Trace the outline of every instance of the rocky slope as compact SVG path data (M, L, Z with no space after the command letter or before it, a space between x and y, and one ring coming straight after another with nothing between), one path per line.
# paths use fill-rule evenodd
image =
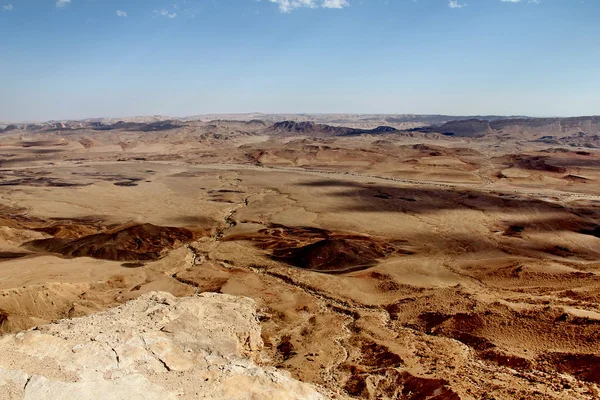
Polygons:
M177 298L167 293L152 292L114 309L82 318L61 321L25 332L0 337L0 391L3 399L63 399L67 398L88 399L252 399L261 398L284 399L322 399L326 398L311 386L300 382L272 368L264 368L258 365L263 344L254 301L250 299L227 295L207 293L195 297Z

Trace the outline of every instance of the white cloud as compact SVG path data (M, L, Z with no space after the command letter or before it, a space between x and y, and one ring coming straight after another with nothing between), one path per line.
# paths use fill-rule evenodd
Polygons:
M175 13L169 13L166 9L162 9L160 10L154 10L154 13L164 17L169 18L171 19L176 17L178 15Z
M270 2L278 4L281 12L288 13L297 8L303 7L314 8L318 7L315 0L269 0Z
M340 9L349 6L349 4L348 0L324 0L322 6L322 7L327 8L335 8Z
M2 5L2 9L5 11L10 11L14 10L14 6L13 8L12 4L8 4L3 6Z
M450 0L449 3L449 7L452 8L462 8L467 6L467 4L465 3L459 3L459 1L457 0Z
M57 0L56 5L56 7L60 8L64 7L72 1L70 0Z
M120 17L127 17L127 12L121 10L117 10L116 13L117 16Z
M350 6L349 0L269 0L270 2L278 5L281 12L288 13L298 8L320 8L318 7L327 8L339 9Z

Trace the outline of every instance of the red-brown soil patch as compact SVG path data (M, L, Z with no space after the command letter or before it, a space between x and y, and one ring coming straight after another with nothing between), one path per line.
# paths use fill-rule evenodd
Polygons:
M564 173L568 171L565 167L552 165L549 161L551 157L545 156L535 156L520 154L516 155L509 156L510 164L517 166L523 169L547 172Z
M590 179L581 176L570 174L565 176L562 178L568 181L568 182L575 183L586 183L590 182Z
M569 374L579 379L590 382L600 383L600 355L594 354L555 353L552 353L547 355L540 357L539 361L548 364L554 369L560 372Z
M396 354L390 351L389 347L373 342L364 342L360 348L361 352L361 356L360 363L365 366L379 368L392 368L401 366L403 362L402 358Z
M342 273L364 269L377 264L378 260L393 254L412 254L412 252L401 247L406 241L392 240L388 241L364 235L360 235L338 232L334 232L318 228L306 227L290 227L279 225L272 225L268 228L262 229L255 234L230 236L224 240L248 240L254 242L257 247L267 250L272 250L272 258L286 263L296 267L324 273Z
M356 366L346 366L345 369L351 374L344 386L344 390L352 396L362 398L379 398L383 395L387 398L394 398L410 400L460 400L460 396L451 389L447 380L443 379L427 378L419 377L405 371L400 371L391 368L375 372L377 373L368 372ZM378 393L377 397L373 395Z
M354 270L370 267L377 263L377 259L385 256L384 252L368 243L339 238L340 239L325 239L318 242L297 248L285 249L277 249L273 251L273 258L280 260L300 268L324 272Z

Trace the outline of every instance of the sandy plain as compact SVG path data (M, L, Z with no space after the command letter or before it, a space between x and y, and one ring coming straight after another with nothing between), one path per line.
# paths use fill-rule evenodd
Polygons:
M264 123L198 122L159 132L66 130L4 133L0 140L0 332L18 331L61 318L90 314L159 289L181 297L209 291L252 297L259 304L268 362L291 372L294 377L335 391L339 398L392 399L591 399L600 397L600 160L596 150L561 149L516 137L502 141L492 138L466 139L416 133L346 137L281 136L264 134Z

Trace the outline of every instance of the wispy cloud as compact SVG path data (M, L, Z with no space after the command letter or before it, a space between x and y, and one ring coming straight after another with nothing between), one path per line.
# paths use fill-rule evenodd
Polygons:
M324 0L322 6L322 7L327 8L335 8L340 9L349 6L349 4L348 0Z
M72 1L70 0L58 0L56 3L56 7L60 8L64 7Z
M318 7L326 8L339 9L350 6L349 0L269 0L270 2L278 5L281 12L288 13L296 9L301 8L320 8Z
M3 11L10 11L14 10L14 8L12 4L6 4L8 5L3 5L2 8Z
M285 13L288 13L295 9L303 7L316 8L317 4L315 0L268 0L273 3L278 4L280 10Z
M127 17L127 12L121 10L117 10L116 13L117 16L120 17Z
M523 1L521 0L500 0L501 2L514 3L519 3ZM539 4L541 3L541 0L528 0L528 3Z
M175 13L169 13L168 10L164 9L160 9L162 10L154 10L154 13L161 16L168 18L174 18L178 15Z
M465 3L461 3L457 0L450 0L449 3L449 7L452 8L462 8L467 6L467 4Z

